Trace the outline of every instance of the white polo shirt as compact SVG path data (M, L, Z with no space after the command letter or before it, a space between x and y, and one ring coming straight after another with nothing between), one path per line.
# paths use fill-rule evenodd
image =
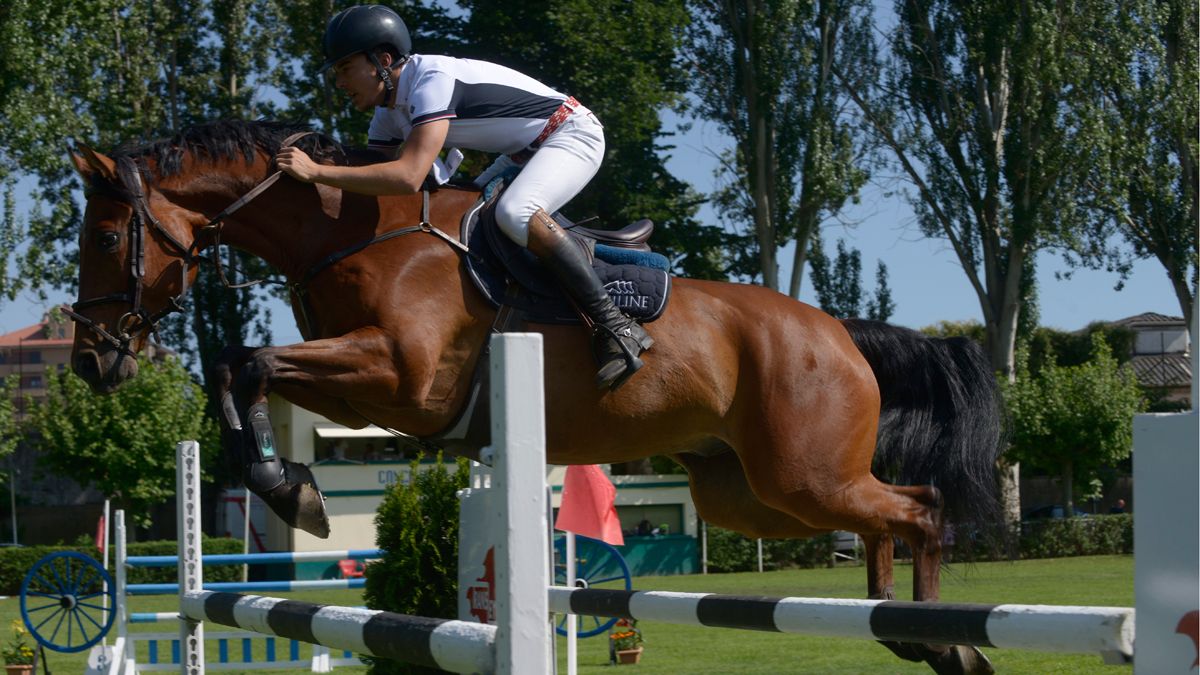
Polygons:
M369 144L379 146L399 146L416 125L448 118L450 125L444 147L466 148L492 153L511 154L526 147L535 140L549 118L567 97L534 79L509 68L488 62L444 56L414 55L402 68L396 83L396 96L392 107L377 107L368 132Z

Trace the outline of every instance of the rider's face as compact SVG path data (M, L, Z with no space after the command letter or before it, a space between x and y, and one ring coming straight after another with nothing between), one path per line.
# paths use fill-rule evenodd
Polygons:
M358 53L341 60L334 65L333 70L335 86L348 94L355 109L361 112L368 112L385 103L386 89L379 77L374 66L365 53ZM383 59L389 58L384 54Z

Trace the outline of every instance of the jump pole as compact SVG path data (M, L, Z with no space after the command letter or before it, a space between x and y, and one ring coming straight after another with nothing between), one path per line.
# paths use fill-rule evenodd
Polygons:
M552 624L548 621L549 553L544 465L545 451L542 338L539 334L502 334L491 338L491 384L492 446L482 454L494 464L490 489L477 491L489 496L493 507L487 515L489 528L506 535L494 547L496 626L457 620L433 619L372 610L320 605L257 596L205 591L200 589L199 448L193 440L177 445L180 476L180 608L184 674L203 674L203 620L273 635L460 672L543 675L552 673ZM194 490L189 494L184 488L193 482ZM183 478L187 468L191 478Z

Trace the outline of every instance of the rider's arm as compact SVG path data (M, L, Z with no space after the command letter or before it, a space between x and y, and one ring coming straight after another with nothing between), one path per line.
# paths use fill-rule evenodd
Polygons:
M357 193L371 195L411 194L419 191L445 141L449 128L449 120L443 119L429 122L415 127L404 142L396 159L380 163L360 166L339 166L316 164L304 153L294 148L284 148L277 157L277 164L280 170L303 182L315 182Z

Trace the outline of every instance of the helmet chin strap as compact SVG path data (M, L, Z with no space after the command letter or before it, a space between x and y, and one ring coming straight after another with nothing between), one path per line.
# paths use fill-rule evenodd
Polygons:
M383 66L379 60L377 54L373 52L368 52L367 56L376 69L378 77L384 84L388 95L388 99L395 89L395 85L391 77L389 69ZM407 59L402 57L395 65L402 65Z

